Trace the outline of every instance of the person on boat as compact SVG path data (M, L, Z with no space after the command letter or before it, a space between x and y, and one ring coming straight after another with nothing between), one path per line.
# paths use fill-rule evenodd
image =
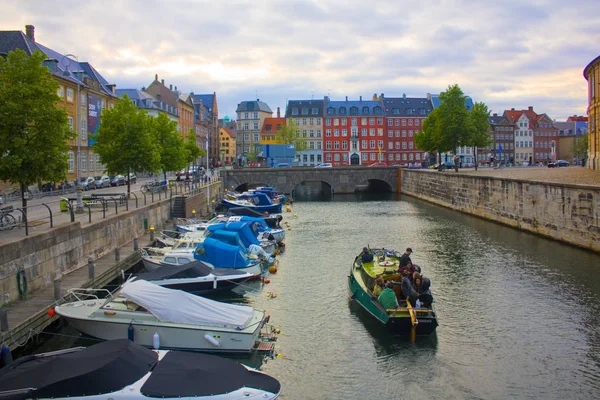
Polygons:
M374 257L372 253L366 246L365 248L364 246L363 251L361 254L361 259L362 263L373 262Z
M411 278L411 280L413 275L416 271L417 272L412 263L410 263L405 266L401 266L398 270L399 273L403 275L404 271L408 271L409 275Z
M412 248L407 248L400 258L400 268L407 266L408 264L412 264L412 262L410 258L410 256L412 253Z
M419 296L415 290L411 281L409 271L405 270L402 274L403 276L401 284L402 292L403 294L403 298L407 298L407 301L409 301L412 307L415 307Z
M382 291L384 286L384 282L382 278L383 277L378 277L373 287L373 295L377 297L381 294Z
M391 289L389 281L381 292L377 299L382 306L386 309L394 309L399 307L395 292Z
M417 287L416 283L415 286L416 290L419 295L419 301L423 307L430 308L433 301L433 296L431 295L430 288L431 283L429 278L423 276L419 276L420 283Z

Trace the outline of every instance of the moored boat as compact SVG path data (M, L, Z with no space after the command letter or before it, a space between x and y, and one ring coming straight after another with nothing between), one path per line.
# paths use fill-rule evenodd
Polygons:
M147 349L126 339L121 339L99 343L87 348L79 347L23 357L0 369L0 398L17 400L34 399L53 399L130 400L160 398L165 399L213 399L218 400L249 399L276 399L279 395L282 386L277 380L261 372L229 359L207 354Z
M385 308L380 302L374 291L377 279L381 278L384 282L398 282L402 279L398 272L400 256L397 252L384 249L371 249L373 256L373 261L367 262L362 262L361 255L357 256L353 262L348 280L351 295L351 299L355 301L365 309L376 321L385 326L392 335L405 335L414 332L418 335L427 335L433 333L438 325L436 314L433 305L427 307L413 308L409 302L402 298L398 299L399 308Z

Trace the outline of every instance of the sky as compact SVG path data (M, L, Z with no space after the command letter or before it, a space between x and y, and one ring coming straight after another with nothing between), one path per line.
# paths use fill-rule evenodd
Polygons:
M582 70L600 54L600 8L596 0L532 0L527 2L512 0L432 0L424 1L402 0L259 0L255 1L153 0L56 0L52 1L0 0L0 30L25 30L25 24L34 25L36 41L59 52L75 54L80 61L88 61L111 83L117 84L117 88L141 88L150 84L155 75L184 92L217 93L219 116L234 119L237 105L240 101L261 99L275 111L280 106L283 114L287 100L318 99L328 96L333 100L369 99L376 93L391 97L426 97L427 93L438 93L455 83L474 100L487 104L492 113L502 113L505 109L534 107L535 111L562 122L570 115L586 115L588 92Z

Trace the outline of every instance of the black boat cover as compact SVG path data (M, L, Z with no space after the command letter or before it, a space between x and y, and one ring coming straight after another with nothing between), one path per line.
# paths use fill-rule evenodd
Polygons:
M79 351L61 355L33 356L23 357L12 364L0 370L0 392L30 388L35 389L27 394L23 394L23 398L40 398L73 397L104 394L120 390L142 378L146 374L157 364L158 356L155 352L133 343L126 339L103 342Z
M151 375L141 388L141 393L146 396L162 398L167 397L202 396L217 395L231 392L244 387L258 389L273 393L278 393L281 387L280 383L273 377L254 371L250 371L235 361L208 354L184 352L168 352L156 367Z
M194 262L177 266L163 266L153 271L140 274L137 275L137 279L149 281L155 281L167 279L187 279L207 276L211 273L217 276L240 275L239 271L233 268L218 268L214 269L201 261L196 261Z

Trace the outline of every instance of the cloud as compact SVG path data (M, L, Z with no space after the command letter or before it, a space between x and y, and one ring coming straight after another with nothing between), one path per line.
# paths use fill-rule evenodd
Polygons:
M442 91L450 84L458 83L464 92L498 112L503 108L532 106L558 120L573 114L584 114L587 106L587 84L582 75L583 68L598 55L597 44L600 40L600 19L595 0L579 0L576 5L560 0L540 0L527 5L517 0L497 2L473 2L465 0L396 1L268 0L257 2L238 0L211 2L207 0L115 0L100 2L61 0L54 2L12 2L1 0L0 26L7 30L23 30L26 23L36 25L36 37L39 42L60 52L76 54L80 60L90 62L110 81L122 88L147 86L157 73L169 84L197 93L217 93L220 111L232 116L238 102L259 97L275 110L279 106L284 110L286 99L319 98L329 94L334 99L369 97L376 92L391 97L406 94L415 98Z

